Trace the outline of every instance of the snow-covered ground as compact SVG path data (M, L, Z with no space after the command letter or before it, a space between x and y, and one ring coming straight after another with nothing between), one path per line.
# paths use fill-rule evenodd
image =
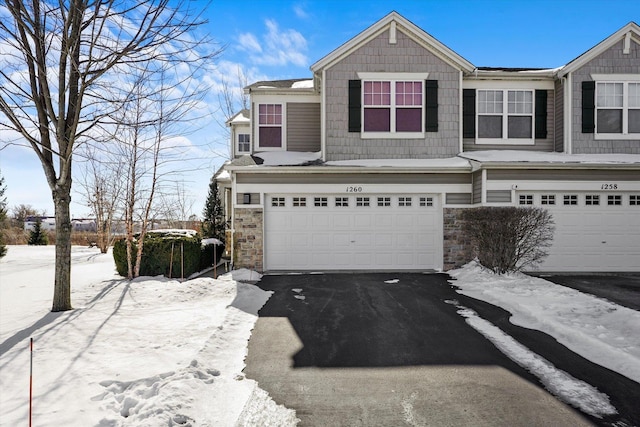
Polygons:
M29 404L30 338L33 338L33 426L122 426L197 425L201 426L268 425L281 426L296 425L295 412L274 403L255 381L244 378L243 371L248 341L260 307L266 302L271 294L241 281L250 278L247 271L234 272L217 279L201 278L183 282L161 278L140 278L130 282L116 276L112 254L101 255L97 249L74 247L72 253L72 302L75 310L61 313L50 313L52 295L54 247L11 246L0 264L0 426L27 425ZM257 273L251 273L252 280L258 278Z
M579 291L552 283L541 278L531 277L523 274L497 275L472 262L460 269L447 272L456 279L452 284L459 288L458 292L503 308L512 314L510 321L516 325L545 332L570 349L596 364L606 367L640 383L640 312ZM563 400L595 416L610 414L614 409L609 406L607 397L572 377L567 377L565 372L560 372L539 356L534 354L472 311L462 306L456 301L449 302L459 307L459 312L472 327L476 328L508 356L540 378L547 388Z

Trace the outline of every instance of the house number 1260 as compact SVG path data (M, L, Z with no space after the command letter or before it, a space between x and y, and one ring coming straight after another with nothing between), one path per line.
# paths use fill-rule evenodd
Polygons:
M353 186L350 186L346 187L346 192L349 193L359 193L363 191L363 188L358 186L358 187Z

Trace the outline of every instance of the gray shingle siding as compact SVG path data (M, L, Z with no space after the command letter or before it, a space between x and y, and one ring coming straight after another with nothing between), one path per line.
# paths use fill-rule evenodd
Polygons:
M577 154L617 153L640 154L640 140L595 140L595 134L581 133L581 118L582 98L581 85L583 81L592 81L591 74L640 74L640 46L632 40L629 54L623 54L623 41L620 41L584 66L572 73L572 153Z
M341 160L375 158L441 158L455 156L459 151L459 71L419 45L400 31L397 32L397 45L389 44L388 30L361 47L326 71L326 160ZM348 133L348 81L358 79L357 72L429 72L429 80L438 80L438 132L427 132L424 139L360 139L360 133Z

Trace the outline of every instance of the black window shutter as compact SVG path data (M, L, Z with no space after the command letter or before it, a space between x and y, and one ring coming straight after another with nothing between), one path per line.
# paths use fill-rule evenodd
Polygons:
M476 105L475 101L476 97L476 89L463 89L463 138L475 138L475 125Z
M547 138L547 90L535 90L535 139L543 139Z
M438 80L426 80L425 83L426 106L425 117L425 132L438 132Z
M348 109L348 128L349 132L361 132L361 80L349 80L348 99L349 104Z
M582 81L582 133L595 133L595 81Z

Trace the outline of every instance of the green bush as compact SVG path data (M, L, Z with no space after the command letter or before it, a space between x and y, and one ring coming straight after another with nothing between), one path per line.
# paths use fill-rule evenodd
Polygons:
M536 267L548 254L548 249L551 245L555 228L553 219L550 213L545 209L532 207L481 207L463 211L462 217L464 234L470 238L476 256L481 265L499 274L510 272L520 271L528 267Z
M200 271L202 253L201 244L201 239L197 237L174 236L158 234L152 234L145 237L143 253L141 263L140 276L153 276L162 275L175 278L187 277L196 272ZM126 252L126 239L119 239L114 243L113 254L118 274L126 277L128 272ZM137 252L137 247L134 241L133 247L133 263Z
M203 270L207 268L217 264L220 260L224 252L225 248L224 244L209 244L202 246L201 253L200 266L200 270Z

